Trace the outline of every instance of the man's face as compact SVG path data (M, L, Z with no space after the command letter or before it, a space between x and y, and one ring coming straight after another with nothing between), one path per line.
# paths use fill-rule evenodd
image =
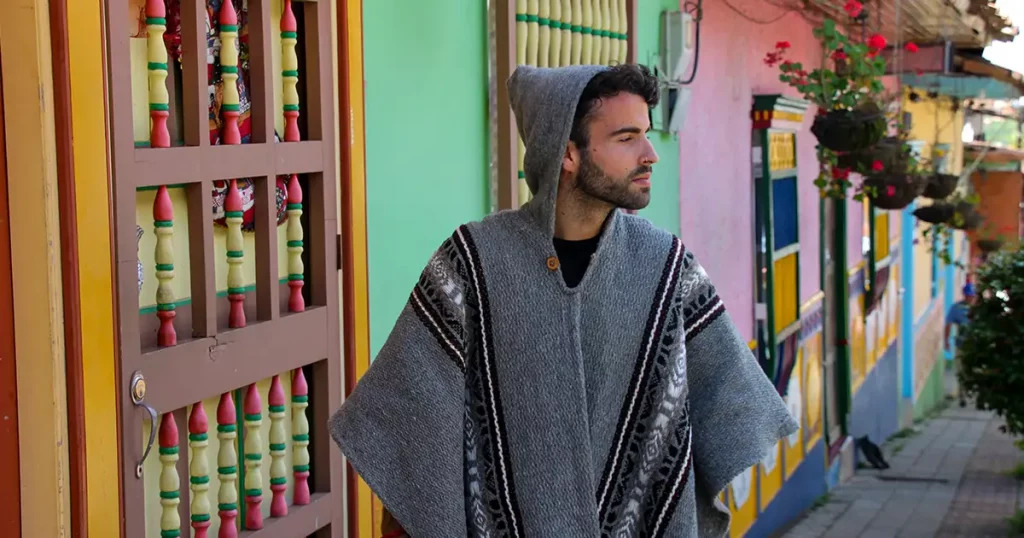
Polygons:
M578 154L578 160L565 168L575 172L575 187L586 197L625 209L636 210L645 208L650 202L650 181L653 165L659 159L646 134L650 129L650 124L647 103L637 94L621 93L613 97L602 99L595 104L587 130L589 137L588 146L579 152L571 143L569 154Z

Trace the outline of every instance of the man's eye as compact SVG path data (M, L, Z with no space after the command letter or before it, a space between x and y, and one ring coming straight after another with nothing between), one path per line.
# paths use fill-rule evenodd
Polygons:
M629 136L627 136L620 139L620 142L628 142L633 140L633 136L631 135Z

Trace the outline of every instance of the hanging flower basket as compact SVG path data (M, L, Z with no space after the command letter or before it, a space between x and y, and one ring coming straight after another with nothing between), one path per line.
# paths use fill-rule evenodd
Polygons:
M984 252L989 253L997 251L1003 246L1003 240L996 238L989 238L987 239L980 239L977 241L977 245L980 250Z
M912 214L919 220L932 224L942 224L950 221L953 217L955 213L955 208L954 204L943 202L936 202L931 205L918 208Z
M859 109L849 110L832 110L823 115L816 116L810 130L822 146L837 152L852 152L869 148L881 140L886 130L886 118L876 105L870 104Z
M960 176L949 174L935 174L929 177L922 196L937 200L941 200L946 198L952 194L956 188Z
M892 174L868 176L864 181L865 192L869 192L868 196L876 207L885 210L897 210L905 208L919 196L925 187L923 177L912 174Z
M962 201L956 204L954 214L949 223L951 227L964 231L972 230L977 228L982 224L983 218L974 205L966 201Z

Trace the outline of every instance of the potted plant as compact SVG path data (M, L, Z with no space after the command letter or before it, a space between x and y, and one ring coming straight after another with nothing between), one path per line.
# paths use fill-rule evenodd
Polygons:
M931 199L940 200L947 198L953 193L959 180L959 175L935 173L928 176L926 185L922 195Z
M790 44L784 41L776 44L775 50L768 53L764 61L771 67L778 66L780 72L779 79L798 90L804 98L818 106L819 111L810 129L822 146L836 152L849 152L871 147L885 135L887 122L879 103L879 96L884 89L881 79L885 70L885 61L878 53L886 47L886 38L876 33L864 43L855 43L837 29L835 21L826 17L820 27L813 30L814 35L822 44L825 60L821 66L808 72L801 63L788 61L785 57ZM831 63L835 68L829 68L826 63Z

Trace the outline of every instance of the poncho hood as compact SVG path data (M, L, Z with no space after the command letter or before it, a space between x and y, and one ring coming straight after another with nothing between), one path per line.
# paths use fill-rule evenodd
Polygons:
M524 163L525 179L533 197L523 208L544 231L553 235L555 222L555 206L563 156L568 143L574 116L581 96L585 88L595 75L609 68L605 66L581 65L561 68L539 68L528 66L518 66L507 82L511 107L515 116L519 133L526 147Z

